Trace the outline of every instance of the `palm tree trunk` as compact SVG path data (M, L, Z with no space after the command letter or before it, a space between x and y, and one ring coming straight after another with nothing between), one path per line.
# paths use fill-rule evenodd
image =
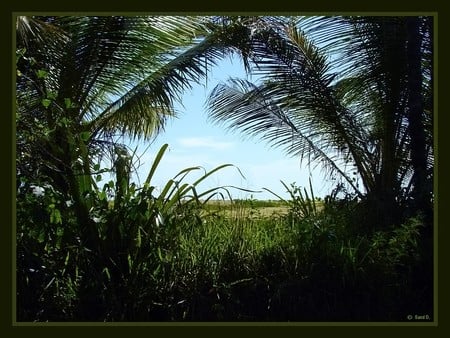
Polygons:
M69 128L60 128L57 139L59 140L58 146L61 158L65 164L63 173L67 186L67 193L74 202L75 217L77 222L77 230L84 250L80 266L83 272L78 291L78 301L77 316L83 320L102 320L104 317L104 305L102 301L102 289L101 270L104 265L102 250L97 224L91 219L89 210L90 206L90 197L86 196L86 193L92 193L93 189L89 184L90 176L89 161L88 154L80 150L84 147L83 141L74 136Z
M423 122L423 115L424 107L422 91L421 47L420 17L407 17L407 31L408 37L407 48L408 70L408 110L409 132L411 140L410 146L412 166L414 171L413 184L414 184L413 195L414 200L413 207L416 211L430 212L429 201L427 187L427 166L426 149L425 132Z
M379 188L377 192L377 196L379 211L381 218L382 227L390 226L397 222L396 211L397 209L395 200L397 183L396 177L395 142L394 124L395 104L394 103L388 105L384 119L383 134L383 144L382 163L381 167Z
M395 18L389 18L384 20L380 28L383 37L382 44L382 60L384 67L387 71L385 93L386 97L381 118L382 132L381 147L382 151L381 156L381 165L378 183L376 188L375 199L375 208L377 209L382 227L386 227L396 224L399 219L396 197L399 190L399 183L397 178L398 168L398 161L396 157L396 139L395 132L399 114L399 107L401 88L401 79L403 74L401 66L403 62L404 40L400 33L402 27Z

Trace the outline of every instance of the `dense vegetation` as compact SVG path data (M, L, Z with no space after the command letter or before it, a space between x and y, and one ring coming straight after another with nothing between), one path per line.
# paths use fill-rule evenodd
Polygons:
M16 177L17 321L406 321L409 315L423 315L425 320L433 320L433 242L432 41L432 19L427 17L347 17L300 19L256 17L17 17L17 46L16 115L17 137ZM261 83L253 84L235 79L216 88L208 99L211 118L284 148L288 153L321 163L338 180L335 189L323 200L316 199L311 188L284 184L291 199L272 202L252 200L219 202L231 196L227 186L199 192L198 184L233 167L225 163L191 182L190 175L201 168L186 168L159 190L152 181L168 145L159 149L144 185L138 186L130 180L135 154L118 141L122 135L150 139L163 131L165 119L174 115L173 103L184 89L207 75L209 66L228 53L240 54L248 71L259 74ZM344 45L352 56L339 65L340 75L333 73L320 49L308 40L308 34L315 36L319 45L341 53ZM267 214L260 210L283 204L283 212ZM99 186L106 172L116 175L109 183Z

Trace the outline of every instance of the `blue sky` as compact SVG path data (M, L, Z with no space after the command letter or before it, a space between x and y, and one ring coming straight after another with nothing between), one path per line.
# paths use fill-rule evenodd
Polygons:
M183 96L183 107L179 103L175 106L179 113L177 118L168 121L164 132L159 135L153 143L141 141L129 144L133 148L138 146L137 154L141 156L138 170L134 180L145 181L155 155L163 144L168 143L169 148L158 168L151 185L161 187L181 170L188 167L201 166L208 171L222 164L229 163L239 168L245 178L234 167L228 167L216 173L199 186L199 192L217 186L236 186L246 189L262 191L263 186L286 198L288 196L280 180L288 184L295 182L298 186L309 187L309 177L311 176L315 195L322 197L330 193L330 182L325 180L319 168L312 170L305 163L301 168L299 159L290 158L280 149L271 147L266 143L256 138L251 139L236 131L227 130L222 126L215 125L212 121L208 120L205 104L208 93L220 82L225 81L230 77L242 77L246 76L242 65L239 60L226 58L210 71L207 81L195 85L191 91L187 91ZM277 199L273 195L265 191L258 193L249 193L231 189L233 198L247 198L252 197L258 199ZM186 183L192 183L201 171L186 178Z

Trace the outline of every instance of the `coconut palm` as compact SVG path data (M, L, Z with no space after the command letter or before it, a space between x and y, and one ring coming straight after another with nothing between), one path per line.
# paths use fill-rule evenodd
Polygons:
M173 104L190 85L206 77L209 67L226 54L233 51L232 45L236 40L239 48L234 50L245 54L245 47L239 45L239 25L220 26L216 18L202 17L149 16L142 17L130 16L108 16L72 17L17 17L18 76L17 81L17 113L23 128L29 127L34 117L38 119L53 133L48 146L74 143L57 138L67 138L66 128L83 140L91 154L97 145L101 148L118 135L127 135L133 138L151 139L162 130L167 119L176 115ZM59 166L65 166L77 159L60 160ZM72 151L63 151L68 156ZM59 129L64 129L62 135Z
M209 96L208 103L211 118L247 135L258 136L276 147L281 147L290 155L306 159L308 163L319 163L332 175L340 176L360 198L367 200L378 215L378 222L385 225L395 222L394 215L403 193L413 186L417 196L424 193L424 185L433 163L430 121L432 116L431 98L431 18L376 17L309 17L289 22L263 18L248 21L248 40L251 46L251 71L261 79L257 84L241 79L232 79L227 83L218 85Z
M17 17L16 104L17 150L17 198L20 203L28 200L33 189L45 187L58 193L49 206L51 210L68 207L61 216L58 209L57 218L50 216L51 229L57 227L56 223L64 223L65 233L69 238L67 247L82 248L72 256L83 275L77 293L80 314L83 318L94 319L102 312L98 308L103 288L102 269L114 265L115 278L122 279L119 260L111 261L111 253L117 254L120 243L115 234L122 231L114 216L110 220L106 237L93 211L98 204L100 191L96 189L92 174L99 174L99 156L109 153L116 173L115 214L126 213L120 202L123 196L129 196L130 158L125 148L117 142L117 136L127 135L136 138L150 139L162 130L167 119L175 115L173 104L192 81L198 81L207 75L208 68L229 51L229 41L239 41L241 25L218 25L215 18L193 17L151 16L142 17L128 16L40 17ZM17 293L27 303L27 267L35 252L28 252L29 247L22 241L17 254L21 257L18 269L23 286ZM121 260L128 267L128 258ZM26 231L28 223L19 229ZM134 234L127 228L129 238ZM48 221L44 218L41 230ZM235 51L246 51L242 47Z
M126 196L129 188L130 158L124 146L117 141L119 136L126 135L132 138L151 139L162 130L167 119L176 115L173 105L183 90L207 75L207 70L216 60L233 49L226 48L231 37L240 35L237 30L233 35L233 25L226 28L205 17L148 16L99 16L69 17L49 16L45 17L18 17L16 22L17 34L17 76L16 87L17 167L18 187L35 184L49 186L58 191L71 206L67 214L76 216L72 230L83 246L81 262L85 273L79 290L80 312L83 318L94 319L100 314L98 297L102 291L101 269L112 264L105 239L100 236L101 230L90 210L97 202L94 175L99 173L99 157L109 153L116 172L115 207L119 209L122 196ZM117 225L112 221L109 230L118 232ZM18 198L26 199L27 195L18 193ZM74 238L76 247L81 244Z
M72 17L17 17L17 49L18 53L17 102L18 154L26 157L17 168L31 177L37 174L47 176L56 188L75 200L81 224L88 223L86 212L88 200L84 195L89 192L93 183L92 176L98 160L95 155L111 154L114 160L121 152L116 141L118 136L123 135L147 139L154 137L163 129L165 121L176 114L172 104L179 99L182 91L189 88L191 83L205 77L209 66L225 54L220 32L214 35L208 18L201 17L149 16L104 16ZM24 134L31 135L26 139L33 142L25 142Z

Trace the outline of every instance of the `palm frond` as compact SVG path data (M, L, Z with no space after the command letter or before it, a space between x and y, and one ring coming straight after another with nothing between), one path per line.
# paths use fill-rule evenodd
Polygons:
M154 58L152 66L147 76L134 86L128 88L125 94L110 104L97 117L94 123L106 130L122 130L133 136L151 136L150 130L158 132L163 125L167 117L175 114L172 108L173 102L180 99L179 94L189 88L192 82L198 83L202 78L206 78L209 68L215 65L216 61L229 54L238 53L245 59L250 58L249 51L249 46L251 39L251 32L240 20L235 24L225 26L204 18L205 22L201 21L196 30L197 40L187 40L187 45L181 45L170 53L163 53ZM140 114L140 122L150 116L155 117L150 129L143 124L135 123L133 118L136 114ZM136 107L147 107L147 110L135 110ZM255 19L247 18L245 22ZM139 121L139 117L134 120Z
M153 16L140 17L123 16L72 17L47 17L45 22L49 22L60 31L66 32L68 39L58 45L49 45L44 41L39 50L34 50L47 73L43 96L48 92L54 93L61 106L69 98L73 104L71 109L65 112L74 120L88 122L94 120L107 109L110 117L111 110L128 116L118 120L121 124L118 129L126 129L135 123L130 134L150 134L164 119L154 119L160 111L164 117L172 110L171 106L179 91L187 87L189 81L198 79L205 72L198 61L189 65L185 62L172 62L188 48L193 46L195 37L206 30L203 24L204 18L197 17ZM147 80L148 87L144 91L142 82ZM179 71L172 71L171 67L180 67Z
M231 86L218 86L209 97L208 108L213 119L229 121L229 127L253 135L258 135L275 146L284 148L289 154L302 157L311 156L315 160L333 163L330 167L336 170L339 166L332 157L341 154L355 162L359 170L365 176L365 181L370 184L369 168L365 165L367 157L365 150L367 137L357 116L340 102L333 87L334 77L330 72L325 56L295 27L287 25L283 30L262 30L253 35L252 57L255 62L254 70L261 78L261 84L253 87L246 83L241 89L237 89L244 84L231 81Z
M281 109L273 99L271 95L266 95L264 85L258 87L254 84L247 81L232 78L227 84L219 84L209 96L207 104L210 111L210 117L217 123L225 124L231 129L239 130L245 135L260 137L274 147L282 148L287 154L307 160L308 164L315 162L321 163L330 173L338 173L358 191L351 179L340 167L338 157L332 155L332 147L327 139L313 128L313 124L310 119L304 119L299 123L299 110Z
M164 54L153 63L153 68L149 75L132 88L128 88L125 94L109 104L96 118L93 123L107 130L122 130L133 136L152 136L151 131L159 131L167 117L176 115L172 107L175 100L181 101L180 93L190 88L193 82L197 83L207 76L208 68L214 65L216 61L231 51L229 43L222 40L223 32L212 33L198 41L185 47L176 54ZM139 116L142 121L153 121L153 125L150 129L144 122L141 129L135 121L139 121Z

